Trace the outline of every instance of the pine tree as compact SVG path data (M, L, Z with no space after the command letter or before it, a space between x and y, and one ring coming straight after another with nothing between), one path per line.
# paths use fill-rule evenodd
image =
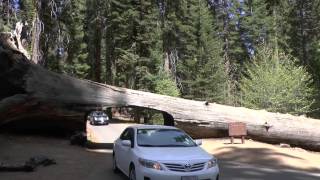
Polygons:
M64 31L63 30L60 26L61 22L60 24L59 18L60 14L63 9L59 9L59 13L54 16L55 15L53 11L52 10L51 6L42 6L42 7L39 12L39 20L40 18L43 24L43 29L41 33L40 48L43 54L43 59L45 60L44 65L44 67L55 72L61 73L63 70L63 61L64 51L63 41L62 35ZM59 51L59 50L63 50L63 51ZM36 14L38 13L37 11Z
M316 83L319 84L319 77L316 76L317 70L314 65L315 65L313 56L314 48L313 44L316 43L319 37L320 30L320 26L319 22L320 16L319 0L314 1L309 0L301 1L296 0L291 2L290 14L288 14L287 20L290 25L289 31L288 31L290 38L288 42L292 50L292 54L297 57L302 65L306 66L310 73L314 74L317 81Z
M225 73L228 75L227 81L226 96L227 100L226 103L232 105L238 105L237 99L239 87L238 88L238 83L240 76L243 71L243 64L248 61L250 52L248 52L248 48L246 46L247 41L246 36L246 32L242 24L243 18L243 6L242 1L234 0L223 0L212 3L212 7L213 13L215 17L215 22L217 22L219 29L219 33L223 40L223 53Z
M126 1L112 1L110 5L110 11L108 14L108 21L106 41L107 52L106 59L107 73L110 78L108 81L116 85L128 87L135 89L140 89L151 90L151 81L150 83L151 76L157 73L159 62L159 58L162 54L161 45L161 34L159 31L160 22L159 21L159 10L156 1L144 1L131 1L130 3L126 3Z
M315 86L319 89L320 85L320 80L319 71L320 67L317 61L317 45L319 37L320 29L319 25L320 13L320 0L310 1L308 0L304 1L294 0L292 1L283 1L278 2L281 6L277 5L278 11L278 25L277 29L279 29L278 33L280 34L277 38L279 42L279 47L297 58L300 65L304 66L307 70L313 77ZM317 103L314 104L314 110L318 105L320 100L317 97ZM313 114L319 113L319 111L314 111Z
M225 83L226 77L223 65L223 60L221 57L223 45L217 31L217 26L213 26L213 17L210 11L208 3L204 1L188 0L190 1L164 1L163 30L163 44L166 60L171 73L178 85L181 83L181 91L183 97L193 99L217 101L222 102L225 96Z
M185 79L187 79L186 75L182 69L188 60L186 59L190 59L185 52L186 51L185 42L189 41L191 47L195 44L195 40L189 38L188 41L186 36L191 34L187 32L190 28L186 22L187 18L185 14L186 12L186 1L178 1L162 0L160 4L162 27L162 35L164 58L164 70L171 75L176 83L179 87L183 94L187 94L188 90L185 85L182 84ZM191 75L191 69L189 69Z
M63 73L82 78L88 78L89 66L87 62L87 45L84 41L84 24L86 8L85 0L81 0L76 2L72 1L64 1L54 2L57 4L42 4L42 7L39 12L40 18L42 21L44 29L41 33L41 49L43 53L45 62L45 67L56 72Z
M133 2L128 3L123 0L119 1L112 1L110 4L110 13L108 22L107 33L110 33L106 43L109 43L105 46L108 47L107 52L113 56L106 60L106 63L111 61L113 82L112 84L125 87L129 87L133 88L134 84L135 74L133 70L137 61L136 44L134 36L136 35L135 28L135 24L138 14L134 6Z
M289 55L279 52L266 46L259 48L253 59L253 63L248 64L247 70L242 79L241 84L242 102L245 107L257 109L265 109L274 112L298 114L304 114L310 112L310 108L313 103L314 91L312 84L312 78L304 68L295 64L296 60Z
M65 11L69 14L65 16L64 23L66 24L68 33L70 38L68 47L67 52L67 57L66 62L64 66L64 70L69 74L82 78L87 78L88 76L89 66L87 60L87 45L84 41L84 27L85 5L85 0L80 0L76 2L72 1L70 3L67 10ZM71 11L73 13L69 13Z
M159 73L153 80L154 89L153 92L160 94L176 97L180 96L180 91L177 87L175 83L170 75L171 74L163 73Z
M194 22L196 22L196 30L195 34L197 39L196 51L194 55L194 59L196 59L196 63L193 69L195 69L194 79L191 79L190 83L191 89L191 95L196 99L202 100L206 100L218 102L225 102L225 95L226 83L227 75L225 74L223 60L222 56L223 52L223 43L218 34L217 30L217 26L213 24L213 17L209 10L207 2L202 1L198 1L195 7L195 17Z
M157 74L160 70L161 66L163 52L161 35L161 31L160 12L156 0L151 1L147 0L140 0L137 4L138 18L136 24L136 38L137 52L139 59L137 63L136 72L137 76L135 85L136 89L147 90L152 90L150 84L153 82L150 82L150 76Z
M14 29L16 21L15 10L11 1L3 1L2 3L1 1L0 12L1 15L0 20L0 31L10 32L10 31Z
M85 38L87 45L88 56L87 57L87 61L90 65L90 70L89 75L90 79L92 79L98 82L102 82L102 49L103 35L105 27L104 20L105 18L106 8L109 1L93 0L86 0L86 14L84 23L85 25L84 29L85 31Z
M268 4L263 0L255 0L253 1L246 1L243 6L241 21L242 22L241 27L244 33L245 39L249 45L247 48L250 54L253 55L255 49L259 44L264 43L270 43L273 35L273 21L272 16L269 11L267 7Z
M289 1L273 0L267 0L266 2L265 0L268 15L271 19L271 24L267 26L271 27L270 28L268 43L277 51L275 52L282 51L283 51L289 54L293 53L292 52L292 50L289 45L288 41L290 38L288 31L289 30L291 25L288 22L289 13L292 6Z

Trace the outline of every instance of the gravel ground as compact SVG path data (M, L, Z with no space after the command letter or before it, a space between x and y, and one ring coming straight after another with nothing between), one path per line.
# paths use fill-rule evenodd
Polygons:
M0 162L11 163L22 163L34 156L43 155L55 160L58 164L45 167L40 166L33 172L18 172L0 173L0 180L74 180L104 180L108 179L113 180L123 180L126 178L122 175L114 175L111 168L112 167L111 160L112 156L111 151L89 151L82 147L75 146L71 146L67 139L30 136L0 135Z
M64 138L38 136L32 135L24 135L0 134L0 163L23 163L31 157L40 155L44 155L55 160L58 164L45 167L41 166L37 168L35 172L0 172L0 180L70 180L74 179L79 180L124 180L127 178L122 174L113 174L111 166L112 150L89 150L85 148L76 146L71 146L68 139ZM202 146L206 150L214 155L218 158L221 171L221 180L262 180L266 179L279 180L287 179L294 180L320 180L320 153L306 151L298 148L281 148L278 146L247 140L245 144L229 144L229 139L205 139ZM105 127L92 128L92 138L104 142L109 142L121 132L110 132L113 128ZM103 139L108 135L108 131L113 135L112 139ZM115 125L121 129L128 125ZM120 129L114 128L117 131ZM93 129L100 129L96 131Z

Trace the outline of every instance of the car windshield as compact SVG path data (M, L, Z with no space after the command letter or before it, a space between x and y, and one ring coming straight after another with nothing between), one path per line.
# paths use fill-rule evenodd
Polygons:
M104 112L98 111L96 111L91 114L95 117L106 117L107 116Z
M192 139L192 138L182 131L177 129L138 129L137 132L137 142L139 146L150 147L189 147L196 146L195 142Z

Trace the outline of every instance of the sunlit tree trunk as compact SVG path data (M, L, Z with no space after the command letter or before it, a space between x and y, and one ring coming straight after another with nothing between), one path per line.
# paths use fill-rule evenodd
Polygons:
M42 23L39 17L39 12L41 8L41 1L34 1L36 9L35 11L35 15L32 24L32 39L31 50L32 48L31 60L36 64L37 64L42 60L42 56L40 48L40 39L42 28Z

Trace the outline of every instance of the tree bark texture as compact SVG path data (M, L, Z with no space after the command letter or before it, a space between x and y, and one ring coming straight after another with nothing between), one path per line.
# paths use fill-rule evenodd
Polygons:
M0 34L0 41L0 124L2 124L19 119L39 115L46 117L52 116L59 117L66 123L74 121L82 121L83 119L76 118L87 110L98 106L115 107L142 107L157 110L164 113L166 124L171 125L170 120L174 119L176 125L183 128L194 137L201 138L213 136L216 130L226 132L229 122L244 122L247 126L248 135L252 138L278 143L286 143L303 147L315 150L320 150L320 120L294 116L286 114L272 113L261 110L254 110L241 107L234 107L217 104L172 97L146 92L116 87L95 82L76 78L51 72L34 63L27 58L16 46L15 40L8 34Z

